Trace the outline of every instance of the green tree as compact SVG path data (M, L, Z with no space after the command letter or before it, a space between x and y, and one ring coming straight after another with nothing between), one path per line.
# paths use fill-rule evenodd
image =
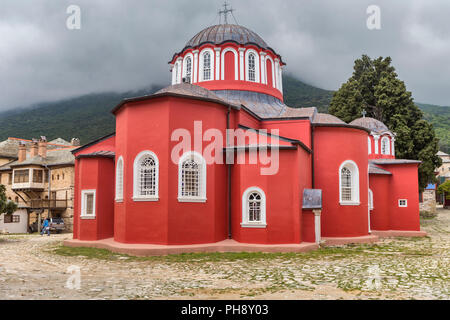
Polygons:
M446 195L446 199L450 199L450 180L448 180L446 181L440 185L439 186L437 190L439 194L443 194Z
M347 122L353 121L361 116L363 110L367 110L367 115L381 121L387 125L390 130L396 133L396 157L406 159L414 159L422 161L419 167L419 185L421 192L429 182L435 181L434 169L441 165L441 160L436 154L438 150L438 142L432 124L426 121L422 112L414 103L411 92L407 91L404 82L399 79L389 57L373 59L364 54L360 59L355 60L353 75L334 94L330 103L329 112Z
M4 214L3 213L7 214L11 214L17 210L17 204L14 202L7 199L6 194L6 190L5 186L0 184L0 214Z

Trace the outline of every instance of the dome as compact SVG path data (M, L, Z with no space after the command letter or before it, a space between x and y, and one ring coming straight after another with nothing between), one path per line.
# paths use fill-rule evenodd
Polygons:
M263 49L269 49L267 43L258 35L254 32L244 27L239 25L229 24L221 24L217 25L211 26L201 31L195 35L192 39L187 42L185 47L196 47L204 43L220 44L228 41L232 41L242 45L250 44L254 44Z
M390 131L386 125L382 122L374 118L368 117L363 117L354 120L348 124L366 128L374 132L379 133L383 132Z

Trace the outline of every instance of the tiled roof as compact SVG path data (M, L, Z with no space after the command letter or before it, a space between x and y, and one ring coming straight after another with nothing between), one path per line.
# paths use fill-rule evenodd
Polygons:
M317 124L341 124L345 125L346 123L340 119L332 115L328 114L321 113L317 113L314 117L312 123Z
M267 43L258 35L254 32L245 27L240 25L228 24L222 24L218 25L214 25L204 29L198 33L191 39L187 42L185 47L196 47L204 43L208 43L219 44L223 43L227 41L232 41L242 45L249 44L255 44L264 49L267 49L268 47Z
M13 167L17 166L32 165L39 165L43 166L45 165L49 166L64 165L74 165L74 157L71 151L76 147L69 147L67 148L63 148L52 150L47 150L46 158L42 158L42 157L38 155L33 157L29 157L24 160L25 161L19 162L16 160L2 166L0 166L0 170L9 170Z
M82 154L77 156L77 158L88 157L99 157L114 158L115 156L115 152L111 151L100 150L102 151L97 151L87 154Z
M368 117L362 117L357 119L356 119L349 123L350 125L354 125L362 127L369 129L374 132L378 133L387 132L389 131L388 127L382 122L374 118Z

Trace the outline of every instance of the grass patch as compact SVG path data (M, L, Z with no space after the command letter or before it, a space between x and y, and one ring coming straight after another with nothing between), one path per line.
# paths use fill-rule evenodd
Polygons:
M367 255L368 251L375 253L384 250L389 246L373 244L350 244L350 245L330 247L322 247L317 250L301 253L275 253L253 252L223 252L201 253L189 253L173 254L162 256L149 256L143 257L117 253L104 249L85 247L69 247L61 245L54 248L49 251L58 255L76 257L81 256L88 259L111 260L119 260L124 257L123 261L144 261L167 262L188 262L192 263L199 262L225 262L242 261L273 260L271 259L290 260L319 259L319 258L342 259L357 255Z

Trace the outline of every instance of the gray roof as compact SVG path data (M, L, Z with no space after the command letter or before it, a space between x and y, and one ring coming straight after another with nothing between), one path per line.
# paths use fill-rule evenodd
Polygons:
M373 159L375 160L370 160L371 163L380 165L387 164L387 165L392 164L412 164L416 163L418 164L422 162L418 160L402 159Z
M369 161L369 174L380 174L391 175L392 173L386 170L381 168L373 163L370 163Z
M11 137L6 140L0 142L0 157L4 157L17 158L18 151L20 143L24 143L28 151L33 141L27 139L11 138ZM47 149L52 150L67 146L68 147L72 145L70 143L61 138L57 138L47 143Z
M46 158L42 158L42 157L38 155L33 157L29 157L24 160L25 161L19 162L16 160L2 166L0 166L0 170L9 170L13 167L17 166L32 165L38 165L42 166L47 165L47 166L68 165L74 165L74 157L71 151L76 147L67 147L69 148L64 148L52 150L48 150Z
M368 117L364 117L356 119L349 123L350 125L354 125L366 128L376 133L389 132L389 130L387 126L382 122L374 118Z
M450 155L446 153L441 151L438 151L436 155L439 156L448 156Z
M337 117L329 114L319 113L317 113L314 117L312 122L314 123L312 124L341 124L346 125L346 123Z
M254 32L245 27L239 25L229 24L220 24L211 26L204 29L198 33L191 39L187 42L185 47L196 47L200 45L205 43L220 44L228 41L232 41L242 45L251 44L255 44L261 48L265 49L269 48L266 42L258 35Z

